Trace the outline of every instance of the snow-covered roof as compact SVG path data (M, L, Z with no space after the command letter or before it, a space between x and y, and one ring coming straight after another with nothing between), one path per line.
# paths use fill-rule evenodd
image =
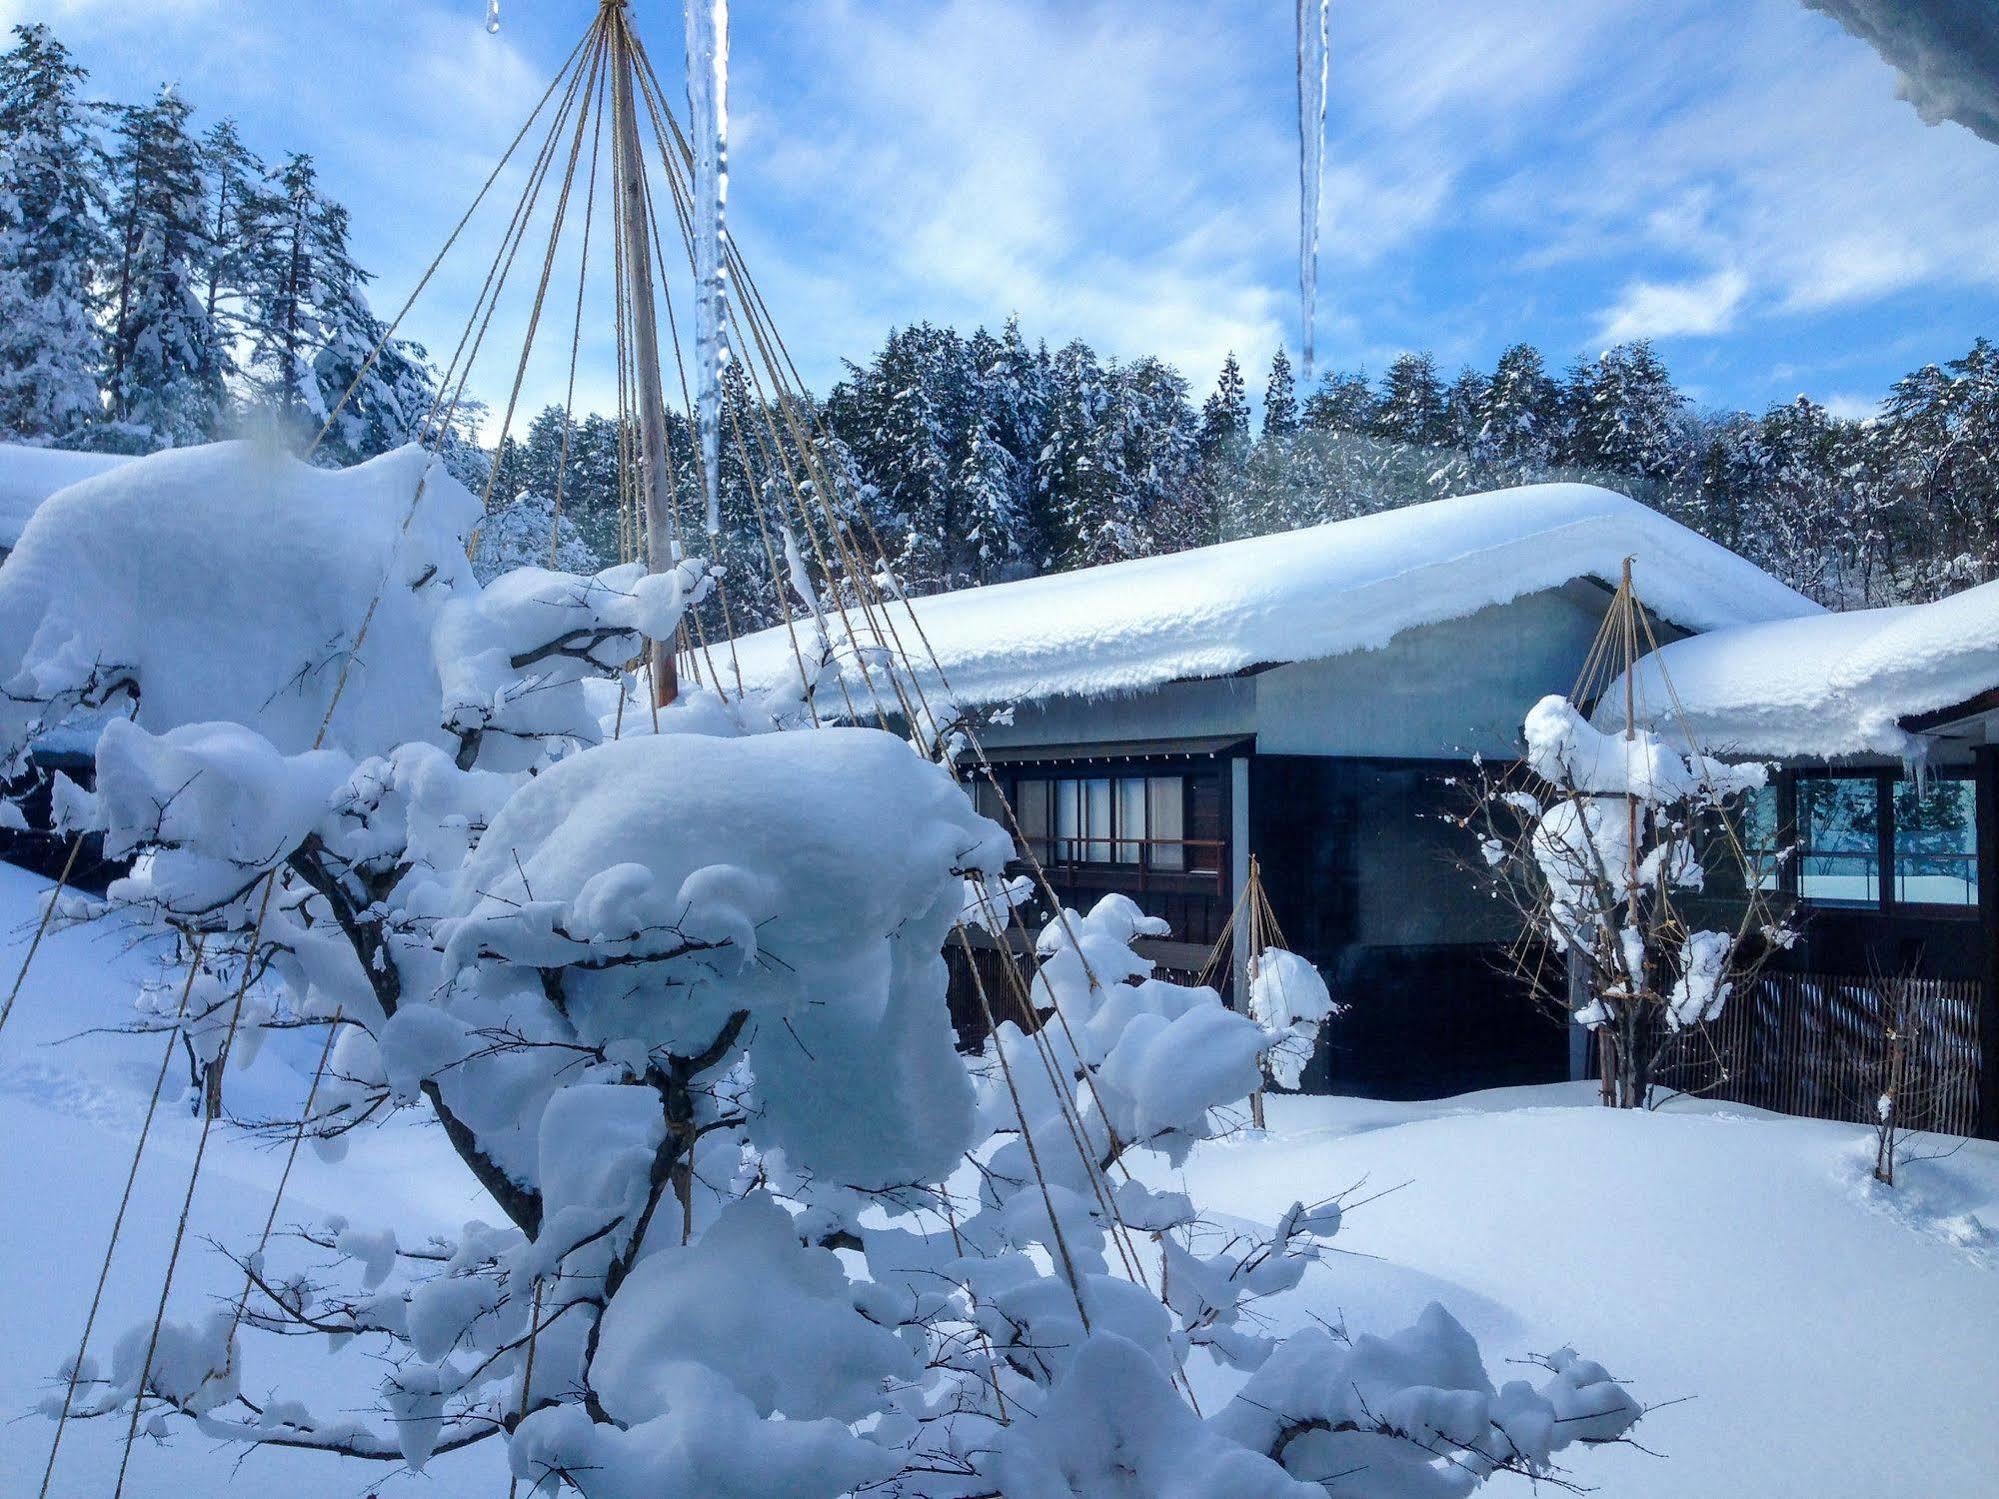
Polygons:
M1999 686L1999 583L1990 583L1929 604L1832 613L1721 630L1668 644L1637 666L1638 696L1654 721L1670 716L1675 695L1690 728L1709 750L1786 757L1833 757L1859 754L1906 755L1917 747L1905 720L1959 706ZM1607 691L1599 718L1621 712L1622 681Z
M11 549L18 541L24 526L42 502L59 490L130 461L126 456L76 452L0 443L0 549Z
M1623 558L1634 557L1641 593L1658 614L1691 631L1793 618L1818 613L1819 607L1731 552L1627 497L1586 484L1543 484L1457 497L1270 536L913 600L912 607L960 706L1133 691L1179 679L1223 676L1251 667L1330 657L1383 646L1404 630L1464 616L1584 577L1615 582ZM745 676L772 687L795 673L789 642L782 627L740 643ZM913 653L917 648L904 618L898 630Z

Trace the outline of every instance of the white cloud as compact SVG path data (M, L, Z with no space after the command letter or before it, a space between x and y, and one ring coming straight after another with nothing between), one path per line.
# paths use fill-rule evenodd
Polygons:
M1844 420L1859 421L1870 421L1880 413L1881 398L1848 393L1835 393L1823 397L1820 402L1831 415Z
M1605 316L1599 328L1600 341L1611 344L1635 340L1690 335L1713 335L1731 329L1748 289L1748 279L1737 271L1725 269L1700 280L1665 283L1638 280L1627 286L1617 303Z

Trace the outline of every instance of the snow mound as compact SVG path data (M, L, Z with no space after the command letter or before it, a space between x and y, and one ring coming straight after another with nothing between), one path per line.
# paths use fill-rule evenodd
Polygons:
M314 469L266 446L237 442L166 452L125 463L60 491L36 511L0 572L0 684L8 694L0 729L12 746L76 708L138 695L137 723L154 733L221 719L254 728L285 754L311 748L345 661L353 660L327 745L363 751L408 740L438 739L440 686L429 648L436 611L449 597L475 587L463 548L478 502L423 451L410 446L344 472ZM355 634L379 591L363 650L352 657Z
M30 518L47 498L68 486L111 470L131 461L127 456L78 452L0 443L0 550L15 547Z
M1470 495L1258 538L914 600L911 604L959 707L973 707L1066 694L1109 695L1180 679L1226 675L1252 666L1316 659L1384 646L1401 631L1458 618L1587 576L1614 583L1626 556L1636 556L1648 600L1665 618L1695 631L1818 614L1819 607L1736 555L1629 498L1585 484L1547 484ZM746 680L768 690L795 678L789 638L779 629L738 644ZM858 667L850 663L851 691L866 692Z
M1672 643L1637 663L1635 686L1646 716L1656 723L1668 719L1675 692L1696 737L1717 750L1771 756L1907 755L1919 749L1918 740L1901 722L1910 717L1957 706L1999 685L1999 583L1989 583L1929 604L1892 607L1744 625ZM1600 721L1622 711L1622 679L1605 693Z

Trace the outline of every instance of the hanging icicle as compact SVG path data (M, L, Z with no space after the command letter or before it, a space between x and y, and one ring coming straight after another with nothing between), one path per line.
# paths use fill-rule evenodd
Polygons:
M705 528L711 537L720 533L719 467L722 376L730 355L726 334L727 259L726 254L728 0L686 0L686 49L690 126L694 151L693 196L697 410L705 501Z
M501 28L501 11L500 0L488 0L486 19L486 29L489 34L497 34Z
M1328 71L1329 0L1297 0L1297 63L1300 172L1299 268L1302 330L1302 370L1307 383L1312 378L1314 358L1316 286Z

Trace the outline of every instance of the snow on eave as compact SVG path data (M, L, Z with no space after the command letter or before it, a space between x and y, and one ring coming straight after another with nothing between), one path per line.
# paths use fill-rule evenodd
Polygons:
M91 453L0 443L0 551L14 548L29 519L47 498L66 487L131 461L128 456Z
M1740 557L1625 496L1584 484L1546 484L1458 497L1269 536L918 599L911 605L960 707L1027 701L1061 695L1112 696L1186 679L1223 677L1256 667L1332 657L1383 646L1405 630L1461 617L1587 577L1614 585L1624 557L1633 557L1639 591L1656 614L1693 631L1815 614L1819 608ZM794 670L786 631L779 627L740 643L745 678L768 687L790 679ZM864 692L867 684L850 672L851 687ZM900 632L916 651L905 618Z
M1911 721L1962 706L1999 687L1999 581L1928 604L1861 610L1730 628L1672 643L1639 663L1636 684L1644 718L1658 725L1680 716L1704 748L1717 753L1827 760L1850 756L1918 757L1924 752L1923 736L1910 727ZM1619 714L1622 681L1606 692L1599 722Z

